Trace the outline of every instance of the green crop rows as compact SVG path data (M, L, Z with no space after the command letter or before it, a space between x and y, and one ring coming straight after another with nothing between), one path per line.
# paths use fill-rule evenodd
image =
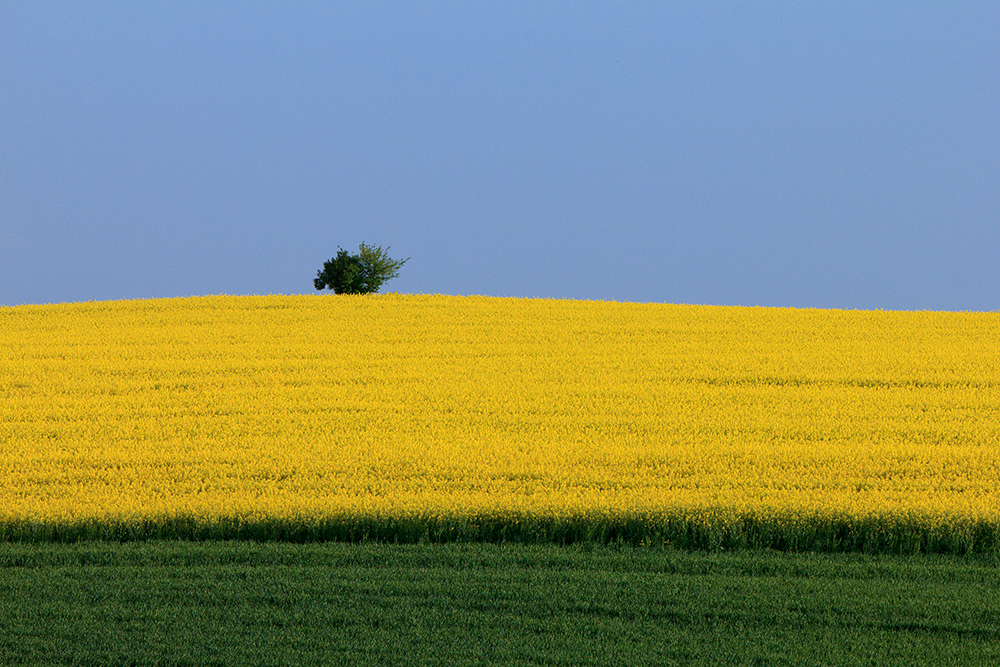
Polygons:
M716 553L625 546L472 544L314 544L158 541L122 543L89 542L71 543L0 543L0 665L905 665L1000 665L1000 572L993 557L783 553L750 550Z

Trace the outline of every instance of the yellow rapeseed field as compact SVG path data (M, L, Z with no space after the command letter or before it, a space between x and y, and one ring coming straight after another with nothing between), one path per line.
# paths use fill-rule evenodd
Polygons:
M897 522L933 529L1000 525L1000 314L757 308L388 294L181 298L0 308L0 523L10 536L29 528L108 524L135 529L172 520L197 525L320 524L348 517L414 518L441 525L457 521L522 521L607 522L696 516L698 525L728 522L729 536L747 516L770 522L771 530L804 521L840 522L839 540L860 524L883 530Z

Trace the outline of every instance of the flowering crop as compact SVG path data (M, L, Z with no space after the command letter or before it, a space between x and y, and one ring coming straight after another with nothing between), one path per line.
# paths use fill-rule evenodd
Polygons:
M678 541L697 532L696 543L822 546L881 544L897 548L980 549L1000 538L1000 314L752 308L391 294L359 296L208 297L0 308L0 535L143 534L243 534L263 525L287 534L337 535L338 526L376 536L460 534L485 539L622 535Z

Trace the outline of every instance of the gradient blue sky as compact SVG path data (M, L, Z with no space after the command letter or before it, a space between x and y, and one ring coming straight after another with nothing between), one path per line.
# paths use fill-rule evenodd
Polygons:
M384 291L714 304L879 309L997 310L1000 306L1000 8L998 2L341 2L48 2L0 0L0 305L215 294L313 293L315 272L340 246L355 252L360 241L390 246L392 256L412 258Z

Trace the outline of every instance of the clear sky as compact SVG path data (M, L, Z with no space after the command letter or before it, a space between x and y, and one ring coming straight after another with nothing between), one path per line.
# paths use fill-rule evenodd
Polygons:
M316 270L341 247L354 252L361 241L389 247L393 258L412 258L382 291L711 304L880 309L999 310L1000 302L1000 2L932 2L578 2L75 2L0 0L0 305L215 294L313 293Z

